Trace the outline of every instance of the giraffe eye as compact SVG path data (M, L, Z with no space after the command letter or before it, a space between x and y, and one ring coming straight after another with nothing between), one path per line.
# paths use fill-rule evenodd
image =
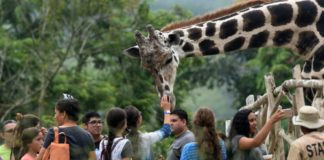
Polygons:
M170 58L166 61L165 65L167 65L172 62L172 57Z

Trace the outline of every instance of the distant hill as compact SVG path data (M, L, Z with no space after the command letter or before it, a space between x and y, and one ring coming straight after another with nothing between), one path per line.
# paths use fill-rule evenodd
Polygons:
M201 15L205 13L227 7L234 3L235 0L156 0L149 3L151 3L150 5L153 10L164 9L169 9L173 7L174 5L178 5L189 10L194 14L192 15Z

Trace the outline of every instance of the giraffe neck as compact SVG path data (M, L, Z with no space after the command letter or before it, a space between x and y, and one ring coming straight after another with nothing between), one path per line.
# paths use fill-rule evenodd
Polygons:
M174 34L175 33L180 36L180 40L178 44L171 47L177 53L180 58L186 57L212 55L251 48L268 47L281 47L290 49L304 59L309 59L317 52L324 51L322 48L324 32L324 12L322 13L324 2L321 0L290 0L286 1L281 1L252 7L242 11L217 19L203 23L191 26L187 28L178 29L168 33Z

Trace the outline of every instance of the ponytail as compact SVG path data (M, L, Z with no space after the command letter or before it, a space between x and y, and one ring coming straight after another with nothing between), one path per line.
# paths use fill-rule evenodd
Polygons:
M115 134L111 131L108 132L108 137L106 138L105 139L102 144L102 147L103 149L100 156L100 160L111 160L112 150L111 151L112 147L113 141L115 137ZM107 144L105 144L105 141L107 141Z
M133 149L133 154L134 152L133 158L135 159L139 159L141 158L141 154L139 149L140 145L140 140L139 133L136 127L129 127L131 128L127 128L127 138L131 141Z

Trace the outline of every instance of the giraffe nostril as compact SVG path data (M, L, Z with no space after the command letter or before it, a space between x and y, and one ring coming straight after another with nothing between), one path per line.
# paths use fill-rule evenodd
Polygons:
M160 82L163 83L163 78L160 74L159 76Z
M170 91L170 89L168 85L166 85L165 88L165 90Z

